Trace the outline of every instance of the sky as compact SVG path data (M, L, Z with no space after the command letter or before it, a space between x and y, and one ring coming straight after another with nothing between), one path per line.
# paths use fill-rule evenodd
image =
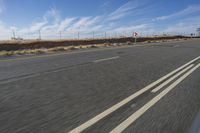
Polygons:
M45 38L73 37L77 37L77 34L82 37L90 37L110 36L131 35L132 32L137 32L141 35L162 34L164 33L169 34L186 34L195 33L197 27L200 27L200 0L0 0L0 40L5 39L10 39L13 35L13 30L16 37L29 38L37 38L40 31L42 37Z

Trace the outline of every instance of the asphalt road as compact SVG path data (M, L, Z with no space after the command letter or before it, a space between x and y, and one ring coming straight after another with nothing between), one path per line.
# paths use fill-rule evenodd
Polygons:
M180 42L160 43L149 45L108 48L81 51L77 51L69 53L60 53L52 55L28 56L21 57L3 58L0 59L0 133L65 133L69 132L74 133L78 132L95 133L102 133L111 132L116 133L120 132L131 133L187 133L198 130L191 127L199 127L198 114L200 110L200 40L189 40L191 41Z

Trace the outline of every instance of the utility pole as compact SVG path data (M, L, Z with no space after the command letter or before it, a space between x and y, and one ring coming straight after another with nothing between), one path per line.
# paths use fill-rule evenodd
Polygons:
M105 31L105 38L107 38L107 33Z
M78 39L80 39L80 32L78 30Z
M95 34L93 30L93 40L94 38L94 34Z
M39 40L41 40L41 30L39 30Z
M115 32L115 36L117 39L117 32Z
M135 44L137 43L137 39L138 33L136 32L134 32L133 35L135 42L134 40Z
M124 32L124 36L127 37L127 34L125 30Z
M12 31L13 35L13 39L16 39L15 34L15 30L13 29Z
M197 31L200 37L200 27L196 29L198 30Z
M60 36L60 41L62 38L62 32L60 30L59 34Z

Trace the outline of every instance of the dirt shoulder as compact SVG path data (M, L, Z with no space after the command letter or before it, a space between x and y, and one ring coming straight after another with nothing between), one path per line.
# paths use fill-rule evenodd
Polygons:
M61 52L77 50L84 49L96 48L107 47L123 46L128 45L134 45L135 39L133 38L113 38L111 39L94 39L74 40L65 40L45 41L30 40L14 41L4 41L0 42L0 56L5 56L24 55L30 55L37 54L50 53ZM141 42L138 44L145 44L159 42L179 41L191 39L187 37L178 36L174 36L172 37L161 37L141 38L137 38L137 42Z

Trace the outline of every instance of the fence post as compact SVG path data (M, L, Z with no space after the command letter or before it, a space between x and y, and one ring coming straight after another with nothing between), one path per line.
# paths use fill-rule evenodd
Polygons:
M15 30L12 30L13 35L13 39L15 39Z
M60 30L59 34L60 32L60 41L62 38L62 32Z
M39 40L41 40L41 30L39 30Z
M135 36L135 45L137 42L137 36Z
M78 31L78 39L80 39L80 33Z

